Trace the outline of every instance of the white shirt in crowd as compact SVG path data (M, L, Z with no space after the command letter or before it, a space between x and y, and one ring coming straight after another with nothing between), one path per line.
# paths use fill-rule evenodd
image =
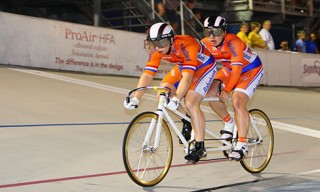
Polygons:
M264 41L265 41L267 45L269 50L274 50L275 48L275 46L274 41L269 31L265 29L261 29L259 33Z

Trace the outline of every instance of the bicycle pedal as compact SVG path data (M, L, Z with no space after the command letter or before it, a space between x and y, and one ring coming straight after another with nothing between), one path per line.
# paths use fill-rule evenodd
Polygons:
M189 164L196 164L200 161L193 161L191 160L187 161L186 159L186 163Z
M233 160L237 161L240 161L244 158L239 158L229 157L227 158L231 161L235 161Z

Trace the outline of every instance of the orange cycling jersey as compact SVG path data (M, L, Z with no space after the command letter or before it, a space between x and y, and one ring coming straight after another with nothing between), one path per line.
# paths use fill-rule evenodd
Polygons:
M260 59L256 53L244 42L234 34L228 33L225 37L222 43L217 47L212 47L209 38L205 38L200 41L209 49L211 53L218 62L219 60L230 73L232 69L231 75L225 90L229 93L234 87L239 82L241 75L251 70L258 68L262 68L262 64Z
M173 44L172 49L169 54L162 54L158 52L155 48L150 49L148 61L146 62L146 66L143 72L154 76L157 71L160 64L161 59L178 64L180 69L184 72L188 72L194 74L196 70L206 66L211 65L215 62L214 58L206 48L196 39L190 36L186 35L175 35Z

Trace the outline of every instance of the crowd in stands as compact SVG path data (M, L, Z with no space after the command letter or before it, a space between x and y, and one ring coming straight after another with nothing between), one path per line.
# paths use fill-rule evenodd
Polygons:
M244 23L240 24L240 28L237 36L244 41L253 48L259 48L264 49L275 50L275 46L272 35L269 31L271 27L271 20L265 20L262 25L258 22L250 22L250 31L248 34L248 24L244 22ZM279 51L294 51L304 53L308 53L319 54L320 46L320 28L317 33L312 32L307 39L305 31L299 31L297 34L297 39L293 45L293 49L289 48L288 40L282 40L280 43L280 47Z
M302 30L297 32L297 39L294 44L293 47L292 51L294 51L304 53L319 54L320 46L320 30L319 28L318 32L314 32L310 33L308 37L307 36L305 32L305 31Z
M253 48L259 48L264 49L275 50L275 46L272 35L269 31L271 27L271 20L265 20L262 25L262 30L260 22L251 22L250 27L251 31L248 33L249 24L244 22L240 24L239 32L237 34L238 37L244 41ZM305 31L299 31L297 34L297 39L293 45L293 49L289 49L289 44L287 40L282 40L279 45L280 47L279 51L292 51L304 53L308 53L319 54L320 46L320 28L317 33L311 33L307 39Z
M244 41L253 48L266 49L271 50L275 50L275 44L271 33L270 32L271 26L272 24L270 20L266 20L261 23L254 21L248 23L244 22L240 24L239 32L237 34L238 37ZM320 48L320 28L317 32L313 32L307 36L307 34L303 31L298 31L296 41L292 43L291 47L286 39L282 40L279 45L280 47L279 51L291 51L304 53L308 53L319 54ZM155 0L155 9L161 17L171 25L176 33L181 33L180 22L180 17L175 10L178 10L180 6L180 0ZM185 5L193 12L191 14L188 9L183 12L185 20L184 22L195 28L196 31L201 32L203 27L199 25L195 22L193 15L200 21L202 21L202 16L200 11L195 8L196 0L184 0ZM304 1L298 1L296 0L291 2L296 6L304 4ZM192 34L187 29L184 34Z

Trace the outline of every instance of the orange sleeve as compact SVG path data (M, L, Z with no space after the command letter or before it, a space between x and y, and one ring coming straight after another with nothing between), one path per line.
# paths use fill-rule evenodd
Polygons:
M231 52L231 56L230 61L231 67L234 64L239 65L243 65L244 61L244 50L246 49L246 45L241 39L237 38L233 38L234 39L230 39L232 40L228 42L228 48L229 48Z
M156 48L154 48L149 51L148 62L147 60L146 65L144 69L144 73L151 74L149 75L155 76L156 73L160 64L160 63L162 56L159 52L154 49Z
M241 75L244 62L244 50L246 45L241 39L237 38L233 39L228 43L228 46L231 52L231 57L230 61L231 69L232 70L231 73L229 81L224 90L229 93L230 93L238 82L240 78Z
M234 87L238 82L240 78L242 71L242 66L238 65L232 65L232 70L229 81L224 90L225 91L228 93L230 93L233 89Z
M182 72L187 72L193 74L195 73L197 65L198 65L198 61L197 57L198 51L197 49L199 45L198 44L197 42L187 42L189 43L182 44L180 47L182 52L184 56L184 62L182 66Z

